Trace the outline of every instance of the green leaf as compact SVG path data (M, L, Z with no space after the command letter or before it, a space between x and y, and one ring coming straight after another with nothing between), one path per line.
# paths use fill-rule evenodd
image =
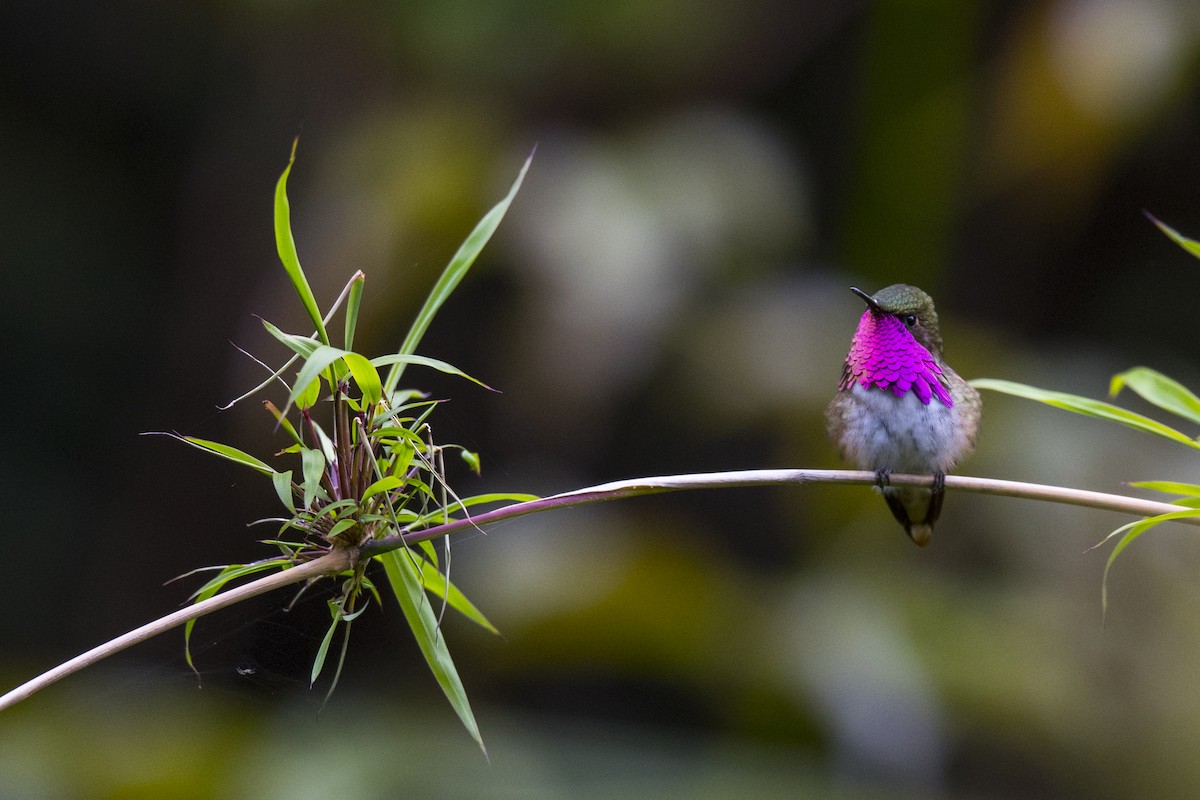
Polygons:
M323 507L314 519L319 519L328 515L331 519L336 519L343 510L352 511L357 508L358 504L355 500L348 498L329 503Z
M463 686L437 623L436 618L424 588L421 573L410 552L404 548L378 556L384 565L390 584L408 623L429 666L442 690L467 730L486 755L485 747Z
M330 366L341 360L359 385L365 400L373 405L381 399L382 393L379 375L373 362L359 354L326 345L319 345L307 356L304 366L299 372L294 386L282 413L286 415L292 404L300 404L299 399L319 378Z
M1106 542L1119 535L1123 534L1110 554L1105 567L1102 582L1102 611L1107 612L1107 580L1111 569L1117 558L1124 549L1142 534L1161 523L1179 519L1192 518L1200 516L1200 509L1187 509L1179 511L1166 513L1121 526L1106 536L1097 546Z
M1171 505L1192 508L1200 508L1200 497L1194 496L1175 498L1174 500L1170 501Z
M1164 233L1173 241L1186 251L1195 257L1200 258L1200 243L1181 234L1171 227L1159 220L1147 211L1142 212Z
M306 448L301 451L303 480L302 484L304 509L311 508L314 498L318 497L322 492L320 484L323 477L326 461L324 455L318 450Z
M271 323L265 320L261 320L263 327L275 338L302 358L308 358L317 347L321 346L320 342L313 338L301 336L284 332ZM276 374L282 374L283 367Z
M1116 422L1131 428L1163 437L1199 450L1200 444L1187 435L1154 420L1108 403L1070 394L1049 391L1009 381L990 379L977 379L969 383L979 389L988 389L1036 401L1086 416Z
M1194 423L1200 424L1200 398L1177 381L1147 367L1135 367L1113 377L1110 385L1109 396L1114 397L1126 386L1149 402L1167 411L1182 417Z
M337 536L341 533L357 525L359 521L351 517L347 517L337 521L326 535L327 538L331 539Z
M326 459L327 463L334 463L336 460L336 449L332 440L321 426L310 420L309 428L317 440L317 444L322 452Z
M298 379L295 387L300 391L292 390L295 395L294 401L296 406L303 410L312 408L318 401L320 397L321 387L321 380L319 377L309 381L302 389ZM302 439L297 441L302 444Z
M213 453L236 463L249 467L264 474L274 474L275 470L257 458L231 446L216 442L195 437L170 434L174 437L204 451Z
M282 413L286 415L290 408L298 399L321 375L330 365L339 360L345 355L346 351L326 345L320 345L306 359L304 365L301 369Z
M1131 482L1127 485L1134 487L1152 490L1174 495L1193 496L1200 496L1200 485L1168 481L1141 481L1137 482Z
M474 474L480 477L481 473L481 460L479 454L475 452L464 449L460 451L460 456Z
M329 601L330 608L333 618L331 624L326 633L315 657L310 677L310 688L314 685L322 670L327 656L328 650L341 620L337 601Z
M365 279L365 275L359 271L352 277L345 316L344 341L343 345L346 350L352 350Z
M526 493L486 493L465 498L455 504L468 507L493 502L518 503L528 502L540 499L540 496Z
M286 191L287 180L294 162L298 140L298 136L293 143L288 163L277 183L274 206L274 220L277 248L280 259L299 297L315 327L322 343L329 344L329 338L313 293L300 264L290 223L290 206Z
M432 541L428 540L424 540L418 543L418 547L423 553L425 557L436 569L439 563L439 558L435 547ZM422 564L422 572L425 573L425 565Z
M390 475L377 480L367 487L364 491L361 499L365 500L378 493L390 491L402 485L402 480L398 477L394 475Z
M362 393L364 401L372 407L381 400L382 393L381 381L376 367L365 357L357 353L344 351L343 359Z
M390 464L387 468L392 475L397 477L403 474L406 474L410 466L415 459L416 451L411 445L402 445L390 448Z
M300 436L293 425L271 401L263 401L263 405L274 418L280 427L289 434L294 443L298 444L302 444L302 440Z
M421 516L413 523L414 528L442 524L450 520L452 515L465 508L496 502L517 503L527 502L540 499L537 495L518 493L487 493L457 500L444 508L438 508ZM432 497L434 493L422 484L421 488L426 489L428 494ZM415 479L410 479L410 485L416 485Z
M286 508L294 515L296 512L292 491L292 470L284 472L276 472L272 474L273 485L278 497Z
M438 597L444 598L450 607L493 634L499 635L498 629L481 613L477 607L466 598L453 582L448 581L445 574L439 571L436 564L424 559L419 559L425 588Z
M533 158L532 153L524 164L506 196L484 216L468 236L442 273L417 316L398 352L399 356L414 354L426 331L440 308L466 274L501 222L524 180ZM384 384L386 394L390 395L395 390L407 362L395 362Z
M189 598L197 603L207 599L215 595L229 582L245 576L268 570L287 567L291 560L284 558L276 558L244 565L240 564L228 565L220 568L219 573L207 582ZM192 619L187 622L184 629L185 647L185 661L192 670L196 671L190 651L190 638L197 619Z
M437 359L410 354L394 354L370 359L371 364L377 367L389 365L400 365L409 364L428 367L442 372L464 378L490 391L497 391L479 380L469 375L448 363Z

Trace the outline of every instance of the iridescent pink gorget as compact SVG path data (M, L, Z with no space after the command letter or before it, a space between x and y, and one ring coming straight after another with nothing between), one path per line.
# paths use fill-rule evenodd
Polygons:
M943 371L929 351L916 340L900 318L868 309L863 315L853 338L840 384L840 389L845 390L857 383L865 389L875 388L892 391L895 396L902 397L911 390L923 404L928 405L934 395L947 407L953 407L953 400L942 378Z

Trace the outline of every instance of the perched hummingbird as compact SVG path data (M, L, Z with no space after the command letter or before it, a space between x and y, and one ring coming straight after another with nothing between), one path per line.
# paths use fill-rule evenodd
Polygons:
M856 288L851 289L868 304L851 342L837 392L826 411L828 433L845 460L874 473L887 505L915 544L926 546L943 502L945 473L973 450L981 413L981 397L943 359L943 343L932 298L917 287L896 283L871 296ZM933 474L933 488L889 486L889 473Z

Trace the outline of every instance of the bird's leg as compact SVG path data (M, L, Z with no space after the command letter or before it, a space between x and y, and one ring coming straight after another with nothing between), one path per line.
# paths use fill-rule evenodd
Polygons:
M911 520L907 509L893 490L890 489L890 469L883 468L876 471L876 484L879 488L890 510L897 521L904 527L906 532L911 536Z
M931 494L926 521L931 525L936 522L940 515L945 495L945 471L938 470L933 473L933 482L931 488Z

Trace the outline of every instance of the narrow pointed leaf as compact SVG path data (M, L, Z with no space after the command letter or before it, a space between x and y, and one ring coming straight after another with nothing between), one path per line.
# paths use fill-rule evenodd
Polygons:
M1167 481L1140 481L1127 484L1132 487L1142 488L1174 495L1191 496L1200 496L1200 485L1179 482Z
M380 377L376 368L366 357L357 353L344 351L343 359L363 395L363 400L371 406L381 401L382 389Z
M513 503L529 502L540 499L539 495L525 493L501 492L499 493L488 493L468 497L456 502L453 507L472 507L478 505L496 502Z
M298 142L298 137L293 143L287 166L277 182L274 206L274 219L277 248L280 259L305 309L315 326L321 341L329 345L329 339L314 295L299 262L298 256L290 222L290 206L286 192L287 180L295 160L295 155Z
M303 502L306 509L311 508L314 499L320 491L320 482L323 476L326 462L324 455L318 450L306 448L301 453L302 458L303 492Z
M1185 434L1147 417L1105 402L1071 394L1049 391L1009 381L990 379L976 379L970 383L978 389L988 389L1032 400L1090 417L1116 422L1131 428L1163 437L1200 450L1200 444Z
M300 357L307 358L321 343L313 337L306 337L284 332L267 320L260 320L263 327L275 338L294 352Z
M453 515L466 508L495 502L518 503L527 502L540 499L537 495L518 493L490 493L470 497L457 500L445 508L439 508L419 517L414 526L425 526L442 524L452 519Z
M439 571L436 565L421 558L420 563L425 588L435 595L446 600L449 606L470 620L474 622L493 634L499 635L499 631L457 587L453 582L447 581L445 574Z
M310 390L311 385L319 379L322 373L334 363L345 356L347 351L324 345L320 345L306 359L304 365L299 372L295 384L282 413L286 415L290 408L305 390Z
M286 508L294 515L296 512L292 490L292 470L282 472L276 472L272 474L273 485L278 497Z
M1147 211L1142 212L1164 233L1174 242L1189 253L1200 259L1200 243L1181 234L1170 226L1159 220Z
M251 468L264 474L272 474L276 471L261 460L238 449L221 443L189 436L174 436L177 438L197 448L220 456L234 462Z
M1194 496L1187 496L1174 499L1169 504L1189 508L1200 508L1200 497Z
M1200 425L1200 398L1177 381L1149 368L1143 367L1135 367L1113 377L1110 386L1110 396L1114 397L1126 386L1144 399L1161 408Z
M331 439L321 426L314 423L310 427L317 439L319 447L328 463L334 463L336 460L336 449Z
M390 475L377 480L367 487L362 496L363 501L380 492L388 492L402 485L402 481L398 476Z
M469 375L448 363L437 359L410 354L393 354L395 355L382 356L371 359L370 363L377 367L389 365L402 365L409 364L428 367L444 373L464 378L490 391L497 391L479 380Z
M365 279L365 275L359 270L351 279L346 309L343 347L347 350L352 350Z
M312 408L319 401L322 386L320 377L313 379L302 387L297 379L296 387L293 391L294 397L294 403L297 408L304 410ZM286 413L287 407L285 411L280 413ZM286 419L286 417L281 417L281 419Z
M326 659L329 647L336 632L340 621L337 611L336 604L331 602L330 605L333 612L333 619L320 645L317 653L315 657L310 676L310 688L314 685L322 670Z
M1155 516L1121 526L1106 536L1100 544L1121 534L1120 539L1114 547L1107 560L1102 580L1102 611L1106 612L1108 599L1107 590L1107 580L1112 567L1116 560L1123 550L1144 533L1154 527L1164 522L1175 520L1200 516L1200 509L1188 509Z
M348 517L337 521L326 535L330 539L335 537L358 524L358 520Z
M295 444L302 444L302 440L295 428L292 424L271 401L263 401L263 405L274 418L278 424L292 439Z
M468 732L486 754L480 732L462 684L436 620L434 612L424 589L422 577L409 552L403 548L378 557L383 563L391 586L418 644L438 683Z
M424 540L418 543L418 547L424 554L427 560L437 569L439 562L439 558L435 547L432 541L428 540ZM421 565L423 574L425 572L424 565Z
M442 273L416 318L398 352L401 356L415 353L421 340L441 306L451 294L468 271L501 222L517 193L527 173L533 157L532 153L524 164L506 196L484 216L468 236ZM384 384L385 392L389 395L394 391L404 370L406 362L396 362L392 367Z
M189 598L194 602L198 603L215 595L229 582L248 575L269 570L286 567L290 563L287 559L279 558L244 565L240 564L229 565L220 569L219 573L207 582ZM190 638L197 620L193 619L187 622L184 627L185 661L192 670L196 670L190 651Z

